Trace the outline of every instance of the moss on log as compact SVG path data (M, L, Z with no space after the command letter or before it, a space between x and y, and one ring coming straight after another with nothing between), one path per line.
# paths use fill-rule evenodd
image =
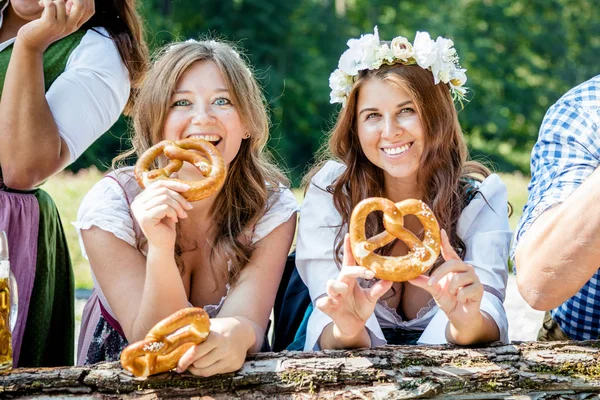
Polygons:
M120 363L104 363L83 367L21 369L0 373L0 398L76 398L85 399L108 398L204 398L224 399L233 397L251 399L302 399L316 397L326 399L363 399L367 398L388 399L421 398L485 399L532 397L545 399L556 398L586 399L600 395L600 341L580 342L531 342L506 345L496 344L485 347L427 346L388 346L372 349L340 351L263 353L248 358L242 369L236 372L207 378L196 377L188 374L166 373L146 378L137 378L121 368Z

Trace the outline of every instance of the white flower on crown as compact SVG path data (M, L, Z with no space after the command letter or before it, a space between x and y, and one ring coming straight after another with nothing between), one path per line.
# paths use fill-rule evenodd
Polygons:
M331 75L329 81L331 90L330 97L330 103L341 103L345 106L351 89L361 70L379 69L383 64L392 64L396 63L407 65L416 64L432 72L435 84L442 82L448 85L454 97L460 99L465 97L467 89L463 86L466 82L466 70L459 67L458 59L453 41L439 36L434 42L428 32L417 32L413 45L404 37L400 36L393 39L390 45L386 43L382 44L380 41L377 26L372 34L362 35L360 39L350 39L347 43L349 48L341 56L336 70Z
M406 61L414 56L414 52L412 44L405 37L399 36L392 40L391 45L391 49L393 53L394 57L400 60Z
M349 49L344 52L340 58L338 65L338 68L342 70L345 73L352 76L357 75L360 70L369 69L376 59L376 52L380 42L377 27L375 27L374 34L370 34L362 35L360 39L350 39L347 43Z
M386 44L381 45L376 51L375 60L373 64L373 68L369 69L378 69L381 65L385 63L392 64L395 58L392 49Z
M414 45L414 49L415 59L418 65L424 69L430 68L437 59L437 48L434 41L430 37L429 33L425 32L417 32L415 38Z
M341 103L345 105L347 95L350 91L354 82L353 77L345 73L340 69L336 69L330 76L329 81L329 85L332 90L330 94L330 101L332 104L337 103Z

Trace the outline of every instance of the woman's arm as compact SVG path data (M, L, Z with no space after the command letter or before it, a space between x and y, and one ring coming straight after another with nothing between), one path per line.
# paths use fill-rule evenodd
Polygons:
M98 283L126 336L129 342L141 340L156 323L177 311L188 306L188 298L178 269L174 259L175 224L179 218L185 218L184 205L185 201L177 192L188 190L189 186L176 182L163 180L152 185L138 196L131 207L148 239L148 253L146 258L138 249L113 234L97 226L103 226L103 222L96 219L97 224L81 231L82 240L91 266ZM110 223L124 225L132 221L115 221L115 215L111 215L106 218ZM86 198L81 207L85 207L94 200ZM118 208L123 205L115 202L111 206ZM105 198L98 198L95 202L102 202ZM120 215L128 216L121 211ZM81 219L86 220L85 214Z
M43 53L50 44L77 30L94 12L94 2L90 0L79 0L71 3L62 1L45 3L45 8L41 18L28 23L19 29L7 71L0 108L0 142L4 143L0 148L0 162L2 166L4 183L8 186L17 189L31 189L63 168L83 151L65 140L65 136L84 136L90 125L96 129L98 114L107 113L105 102L112 102L111 98L98 101L98 97L105 95L107 83L122 73L110 74L103 73L106 62L99 69L94 61L90 61L92 74L84 69L78 60L60 76L46 95L44 87ZM119 69L120 62L114 63L113 52L118 54L115 49L107 55L113 65L107 72ZM75 130L57 118L77 120ZM122 106L115 113L110 107L112 124L121 112ZM80 94L79 86L88 86L83 98ZM81 51L79 46L70 57L69 62ZM101 82L93 86L89 84L94 80ZM52 90L55 99L47 98ZM87 107L87 103L94 104L93 108ZM85 118L84 123L79 122L80 118ZM101 133L108 129L108 124Z
M508 262L510 241L512 235L509 224L506 186L497 175L491 175L479 186L477 194L464 209L457 223L457 234L464 242L466 249L463 261L459 261L450 245L445 247L447 266L444 273L441 266L431 275L444 275L448 278L434 280L429 288L439 290L444 287L455 293L464 286L473 288L462 294L464 318L460 318L461 312L452 314L450 318L441 308L435 315L419 339L419 343L428 344L439 344L451 341L462 344L469 342L480 342L494 340L508 342L508 321L503 304L508 276ZM440 296L441 292L434 291L433 296ZM423 284L428 285L429 279L425 277ZM473 307L474 300L479 303L479 307Z
M288 254L293 240L296 224L296 212L286 222L276 228L268 235L258 242L249 262L242 270L238 281L227 297L217 318L240 317L245 318L254 332L255 339L248 349L249 352L258 352L262 345L265 333Z
M240 368L248 353L258 352L262 345L268 322L290 247L293 241L296 222L296 212L290 218L258 242L249 262L242 270L238 281L228 295L221 310L216 318L211 319L211 332L206 341L192 348L181 357L178 366L178 372L188 370L196 375L205 376L234 371Z

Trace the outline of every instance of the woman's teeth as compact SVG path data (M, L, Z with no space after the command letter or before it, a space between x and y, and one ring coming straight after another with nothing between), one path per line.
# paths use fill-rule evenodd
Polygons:
M391 155L395 155L400 154L408 150L411 146L410 142L409 144L405 144L405 145L393 148L383 148L383 151L387 154Z
M192 135L192 137L197 138L203 139L210 142L218 142L220 139L221 138L217 135Z

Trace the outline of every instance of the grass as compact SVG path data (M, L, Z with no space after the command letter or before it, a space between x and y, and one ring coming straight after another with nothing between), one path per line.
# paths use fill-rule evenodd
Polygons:
M82 256L78 240L77 232L71 223L77 219L77 211L82 199L92 186L102 178L103 174L94 167L86 170L82 170L76 174L64 172L52 178L45 183L42 188L50 194L56 203L65 229L75 275L76 287L90 289L93 285L91 277L89 263ZM529 178L518 172L511 174L499 174L508 187L509 200L513 206L513 214L510 219L511 227L514 230L527 198L527 186ZM303 196L302 190L296 189L294 193L300 203Z

